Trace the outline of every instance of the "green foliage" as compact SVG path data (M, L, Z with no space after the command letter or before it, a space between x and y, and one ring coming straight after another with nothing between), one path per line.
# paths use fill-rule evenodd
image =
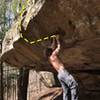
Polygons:
M6 31L8 31L9 27L10 29L12 19L11 18L10 19L11 15L9 16L8 17L7 13L11 13L11 14L16 17L20 14L22 10L26 8L27 2L29 0L0 0L0 39L4 37Z
M23 8L25 8L27 4L27 0L13 0L12 3L12 9L15 16L17 16Z
M5 1L6 0L0 0L0 38L3 38L5 31L7 30L6 25L6 19L7 21L6 17L7 5Z
M12 9L15 16L17 15L19 6L19 2L18 1L20 0L13 0L12 3Z
M27 2L29 0L0 0L0 39L3 38L6 32L6 30L7 32L11 25L10 19L11 20L9 17L8 15L7 17L7 13L10 13L16 17L17 17L24 8L26 8Z

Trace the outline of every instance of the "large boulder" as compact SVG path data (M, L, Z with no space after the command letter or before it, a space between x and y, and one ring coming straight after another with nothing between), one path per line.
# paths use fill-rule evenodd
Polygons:
M100 54L99 52L100 48L99 44L100 42L100 38L99 21L100 23L99 16L99 10L100 12L99 5L100 5L98 0L84 0L84 2L80 0L71 0L73 1L67 0L52 0L54 1L48 0L37 0L37 2L27 7L25 11L23 11L22 16L13 24L11 29L7 32L3 42L3 48L2 59L12 65L20 67L26 65L39 62L38 63L41 65L46 65L44 54L44 50L50 43L51 39L50 39L32 44L33 39L34 40L36 41L45 37L49 37L56 33L60 33L61 43L62 47L60 55L65 64L68 64L72 66L75 65L81 65L83 66L84 64L89 65L96 65L96 68L98 68L100 60L99 61ZM81 67L76 66L78 67L74 69L78 69L81 68ZM91 70L92 66L88 66ZM20 36L22 34L23 38L19 38L22 36ZM84 66L84 68L82 67L82 70L86 68Z

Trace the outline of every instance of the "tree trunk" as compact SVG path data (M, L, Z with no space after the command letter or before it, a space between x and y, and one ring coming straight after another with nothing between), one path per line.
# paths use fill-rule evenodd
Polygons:
M0 62L0 100L4 100L3 93L4 95L4 92L3 89L4 91L3 86L3 62Z
M20 70L18 82L18 100L27 100L27 90L28 86L29 74L29 69L27 69L21 68Z
M3 94L4 90L3 85L3 63L4 62L0 61L0 100L4 100ZM0 40L0 54L1 56L2 48L2 40Z

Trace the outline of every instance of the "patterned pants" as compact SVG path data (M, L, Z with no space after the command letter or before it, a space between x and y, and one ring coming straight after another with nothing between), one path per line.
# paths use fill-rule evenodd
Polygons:
M64 68L60 68L58 72L58 78L60 82L63 89L63 100L78 100L78 85L73 76L66 70ZM70 91L70 95L69 97L69 93Z

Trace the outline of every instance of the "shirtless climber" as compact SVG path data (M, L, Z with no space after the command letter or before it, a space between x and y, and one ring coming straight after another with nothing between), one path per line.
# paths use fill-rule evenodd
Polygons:
M58 73L58 77L59 81L61 84L63 91L63 100L69 100L69 95L68 96L69 92L70 89L70 97L71 99L70 100L78 100L78 93L77 95L78 89L78 85L73 76L65 69L63 64L60 60L58 56L58 55L60 48L59 35L57 35L56 38L53 39L53 44L55 44L54 41L56 41L57 45L56 49L52 48L47 48L45 53L46 53L47 58L48 56L49 61L56 70Z

